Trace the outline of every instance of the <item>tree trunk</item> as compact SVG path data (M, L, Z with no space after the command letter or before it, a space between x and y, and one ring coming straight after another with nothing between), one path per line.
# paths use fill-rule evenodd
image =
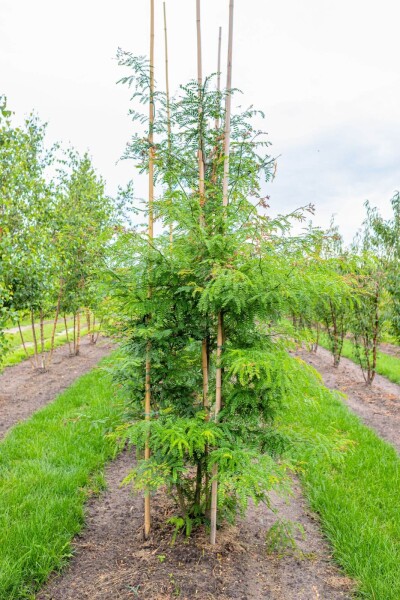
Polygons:
M30 312L31 316L31 324L33 337L34 347L34 358L35 368L38 368L38 347L36 334L34 318L34 313L32 308Z
M77 330L76 343L75 354L77 357L80 353L81 330L80 310L80 308L77 313Z
M20 323L18 320L18 327L23 348L28 359L30 363L32 368L34 369L34 365L28 353L25 342L21 326L20 327Z
M148 210L148 236L150 245L153 238L153 228L154 224L153 213L154 191L154 0L150 0L150 91L149 114L149 178L148 183L149 187ZM146 351L145 380L145 398L144 405L146 422L150 420L151 404L151 380L150 376L151 366L151 342L148 340ZM151 521L150 492L145 489L144 498L144 536L146 540L149 535L151 527ZM150 457L150 440L148 435L145 442L145 458L147 461ZM151 298L151 290L149 286L148 297Z
M60 307L62 292L62 285L60 285L60 289L58 297L55 316L52 330L50 346L50 350L48 360L48 365L50 365L52 360L54 350L54 346L56 330L59 316Z
M231 102L232 76L233 25L234 0L230 0L229 9L229 24L228 47L227 74L227 93L225 99L225 116L224 139L224 161L223 184L223 208L228 205L229 166L231 115ZM222 346L225 338L223 324L223 316L221 310L218 315L217 344L217 356L216 361L217 365L216 376L215 418L217 421L222 401L222 369L221 365L222 351ZM214 464L212 475L211 506L211 521L210 542L214 545L216 541L217 518L218 476L218 467Z
M64 320L64 323L66 335L67 342L69 347L69 354L71 357L73 353L72 352L71 344L68 330L68 326L67 319L65 314L65 312L63 316Z

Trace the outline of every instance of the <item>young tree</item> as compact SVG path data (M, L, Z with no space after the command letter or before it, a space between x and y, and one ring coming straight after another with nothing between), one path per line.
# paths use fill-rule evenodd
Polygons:
M131 111L137 128L124 157L133 159L143 173L149 170L148 154L150 147L154 153L154 179L167 189L154 203L154 217L165 227L161 233L150 240L145 227L126 233L118 242L119 249L111 289L123 340L120 367L115 376L127 394L131 419L121 431L142 450L150 440L151 455L140 460L129 479L146 492L165 486L176 501L177 513L172 522L189 533L192 526L209 521L210 487L214 479L218 484L218 516L234 518L237 510L245 510L248 498L267 501L270 488L283 485L285 466L273 460L282 442L272 424L274 410L281 400L295 389L295 377L285 347L285 337L275 335L274 326L290 308L291 286L298 285L301 275L297 265L307 266L306 254L314 251L312 235L293 240L288 233L291 219L281 216L273 220L265 215L266 203L261 191L262 180L270 178L275 161L266 153L269 143L251 121L258 113L252 108L232 115L229 151L218 151L226 127L216 129L215 122L225 123L224 100L232 95L232 89L221 92L213 89L212 78L205 78L200 95L198 80L181 87L180 97L171 100L170 120L167 116L165 95L157 91L152 96L155 108L154 140L148 140L149 120L134 107ZM133 98L140 104L148 104L151 87L148 62L121 51L118 56L121 65L132 68L134 73L122 79L133 88ZM221 374L221 409L218 413L218 398L204 402L202 350L204 338L208 340L208 365L209 389L216 389ZM146 389L146 364L151 354L151 411L143 416L143 399ZM204 198L199 186L199 153L200 139L204 164ZM174 222L174 244L170 244L169 225Z

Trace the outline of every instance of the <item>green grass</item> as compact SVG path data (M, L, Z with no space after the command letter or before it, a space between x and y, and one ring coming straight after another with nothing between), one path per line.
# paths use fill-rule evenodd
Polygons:
M400 600L400 459L393 447L379 438L374 432L362 424L356 415L352 414L336 394L322 387L313 370L299 365L296 380L298 387L297 397L289 399L279 418L280 427L297 435L299 442L292 447L291 455L298 462L305 491L312 508L320 515L322 527L334 550L334 556L345 571L359 583L359 597L374 600Z
M33 597L33 592L44 582L51 571L62 566L71 553L70 539L82 528L84 517L84 504L89 494L100 490L104 486L103 466L116 453L115 445L104 435L107 428L120 421L120 408L114 404L110 376L97 367L90 373L82 377L51 404L37 413L29 420L13 428L0 445L0 600L20 600Z
M16 350L12 351L6 355L1 364L1 368L14 365L19 363L27 359L27 354L23 348L17 348ZM55 338L54 343L54 349L67 343L67 339L65 335L60 335ZM27 350L28 356L34 356L34 347L28 347ZM51 343L49 338L45 343L45 351L49 351ZM81 328L82 336L85 332L85 328Z
M6 339L8 340L10 351L22 346L22 344L19 332L14 334L6 334ZM49 340L51 338L53 327L53 323L48 324L44 325L44 336L45 340ZM25 343L33 343L33 333L31 328L23 331L23 335ZM59 322L56 328L56 332L59 333L65 330L65 326L63 322ZM37 342L40 347L40 332L39 327L36 323L35 331L36 329ZM70 327L72 327L71 321L67 322Z
M400 358L395 357L378 351L377 360L377 365L376 369L377 373L387 378L394 383L400 384ZM347 358L355 362L357 362L353 343L349 340L344 340L342 355ZM330 351L330 347L327 335L322 333L320 336L320 345Z

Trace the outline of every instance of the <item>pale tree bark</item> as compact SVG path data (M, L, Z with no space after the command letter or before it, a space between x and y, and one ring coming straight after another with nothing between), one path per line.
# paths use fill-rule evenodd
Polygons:
M154 191L154 134L153 130L154 126L154 0L150 0L150 91L149 114L149 173L148 206L148 233L149 243L150 245L154 237L153 228L154 224L153 213ZM145 376L145 400L144 405L146 422L150 420L151 406L151 342L148 341L146 351ZM150 534L151 522L150 491L146 490L144 496L144 536L146 540ZM145 460L150 459L150 441L148 436L145 443ZM148 294L151 298L151 289L149 288Z
M167 25L166 8L166 4L164 1L163 5L164 27L164 36L165 58L165 69L166 91L166 99L167 121L168 154L168 163L170 163L171 151L171 127L170 104L169 74L168 44ZM170 243L171 249L173 242L173 224L172 221L169 225L169 229Z
M231 102L232 76L233 25L234 0L230 0L229 9L228 59L227 62L227 88L226 92L224 139L224 163L223 186L223 208L228 205L229 164L230 138ZM217 340L216 394L215 399L215 420L218 420L218 415L220 411L222 403L222 370L221 363L224 338L223 316L221 310L218 315ZM211 505L211 523L210 540L211 544L215 544L216 540L217 518L218 478L218 467L214 464L212 476Z

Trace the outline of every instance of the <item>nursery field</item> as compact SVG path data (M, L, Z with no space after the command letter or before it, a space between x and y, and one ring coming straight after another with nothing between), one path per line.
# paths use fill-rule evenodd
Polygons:
M148 56L118 47L113 65L118 72L119 100L126 96L127 127L109 119L96 122L97 155L110 162L111 132L127 131L121 154L131 180L106 182L96 169L89 151L81 152L47 134L47 126L34 111L22 118L14 113L5 94L0 96L0 600L363 600L400 600L400 191L393 191L384 211L365 200L351 244L332 217L329 227L313 220L319 199L305 194L306 203L294 206L274 192L279 153L271 148L266 113L244 100L234 80L234 0L226 0L227 31L213 36L217 51L209 76L203 68L201 0L193 0L196 78L169 88L167 3L149 0ZM304 169L300 168L290 203L302 197ZM372 181L377 169L369 169L371 198L379 197ZM81 80L80 93L97 77ZM118 96L102 88L102 100ZM207 61L214 45L206 37ZM268 85L276 59L268 62ZM312 190L324 189L314 180ZM105 49L109 38L100 34Z
M2 398L1 417L11 424L19 420L1 443L1 516L3 536L0 553L0 598L74 599L93 598L218 598L281 599L398 598L400 588L398 539L400 524L398 516L400 460L390 444L400 449L400 388L382 377L369 389L356 368L349 361L334 370L328 353L320 349L316 355L303 350L300 356L319 370L328 386L348 392L346 399L331 393L294 357L297 381L302 395L287 402L277 416L278 431L295 433L299 441L284 452L295 469L290 479L291 494L272 494L272 510L265 505L252 506L235 526L223 525L216 546L211 546L201 529L193 534L190 543L180 533L173 544L174 526L165 524L165 517L175 514L173 504L161 490L153 498L154 523L151 537L142 540L143 495L120 483L136 463L135 453L105 435L121 424L123 407L111 385L110 367L121 359L118 352L112 355L57 396L49 373L38 376L44 378L40 395L49 406L11 420L18 394ZM0 377L0 386L14 381L15 392L25 389L24 403L31 403L31 412L38 409L33 387L23 387L33 376L23 363L7 369ZM111 349L105 343L93 358L88 356L89 344L83 348L81 357L65 358L58 371L65 373L65 361L76 361L67 385ZM8 374L18 370L20 383ZM302 410L303 397L307 399L307 411Z

